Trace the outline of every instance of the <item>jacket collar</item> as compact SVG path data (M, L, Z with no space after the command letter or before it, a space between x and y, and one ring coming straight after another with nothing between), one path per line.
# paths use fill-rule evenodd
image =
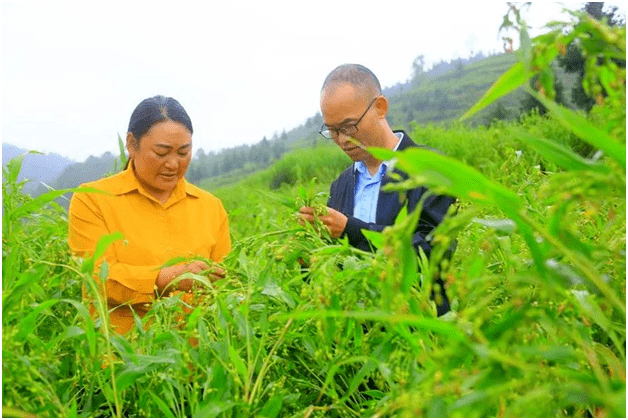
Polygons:
M404 150L409 147L416 146L414 142L407 133L403 130L394 130L394 134L401 133L402 137L396 149L398 151ZM353 164L353 172L354 176L357 176L359 172L357 162ZM390 161L384 161L383 164L385 164L387 168L390 166ZM387 176L383 176L383 179L389 178ZM394 170L394 172L399 172L398 170Z
M403 150L414 145L416 145L414 142L407 133L403 130L395 130L394 133L402 133L403 135L402 139L397 149L398 151Z

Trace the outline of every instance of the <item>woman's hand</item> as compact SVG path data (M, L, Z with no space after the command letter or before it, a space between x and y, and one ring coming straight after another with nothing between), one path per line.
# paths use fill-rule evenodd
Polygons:
M211 268L211 272L207 273L208 279L212 282L225 277L225 273L222 268L215 264L211 266L204 262L198 260L185 264L181 264L165 268L160 271L156 283L157 287L160 293L168 286L170 282L180 275L187 272L198 274ZM178 282L177 290L188 292L194 287L194 279L184 279Z

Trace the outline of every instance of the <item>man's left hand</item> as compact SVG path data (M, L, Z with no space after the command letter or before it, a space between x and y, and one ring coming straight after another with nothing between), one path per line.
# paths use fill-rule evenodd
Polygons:
M329 229L331 238L337 238L341 236L347 224L348 217L334 209L327 207L327 214L318 216L316 217ZM314 209L310 207L301 207L300 209L299 220L311 223L315 221Z

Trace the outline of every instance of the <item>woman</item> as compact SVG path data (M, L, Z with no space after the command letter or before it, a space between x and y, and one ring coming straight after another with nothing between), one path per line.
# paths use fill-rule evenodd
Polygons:
M94 193L74 193L69 210L69 244L74 254L80 256L92 254L101 235L121 231L126 240L114 242L104 255L109 267L106 291L112 327L122 335L133 327L133 310L142 317L150 307L150 302L165 289L176 289L168 285L175 277L186 272L198 273L211 267L199 260L158 270L162 264L175 257L193 257L199 255L219 263L231 248L227 215L220 201L211 194L188 183L184 177L191 159L193 130L191 120L184 109L175 99L161 96L143 100L135 109L130 120L126 144L130 159L125 170L113 176L83 185L105 191L110 194ZM180 281L175 288L189 292L194 282L188 279Z

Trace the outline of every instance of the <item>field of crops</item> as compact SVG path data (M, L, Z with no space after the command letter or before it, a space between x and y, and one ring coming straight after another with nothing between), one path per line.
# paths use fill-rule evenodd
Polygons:
M618 70L623 80L589 116L553 106L549 118L532 115L517 121L482 127L415 125L411 138L443 151L444 156L417 149L396 154L397 165L413 176L410 180L459 197L457 209L434 234L435 256L444 253L453 239L459 243L451 261L440 264L415 257L409 238L415 214L408 215L381 235L372 235L378 249L373 255L351 248L346 242L325 239L294 221L295 206L303 202L324 203L330 182L350 161L332 145L294 151L265 171L214 191L228 209L234 248L223 263L228 275L210 288L198 291L200 304L186 313L180 297L161 298L130 334L121 337L109 330L106 316L93 321L81 292L83 287L102 315L105 307L93 277L107 278L107 264L94 270L94 262L116 237L104 237L94 256L82 262L69 258L66 211L50 201L65 191L47 193L34 200L22 194L17 178L20 161L15 159L3 170L2 361L3 416L90 417L420 417L537 417L626 416L625 69ZM433 275L438 271L446 281L453 311L439 318L429 297ZM516 87L512 79L502 79L502 92ZM387 151L373 151L388 159Z

